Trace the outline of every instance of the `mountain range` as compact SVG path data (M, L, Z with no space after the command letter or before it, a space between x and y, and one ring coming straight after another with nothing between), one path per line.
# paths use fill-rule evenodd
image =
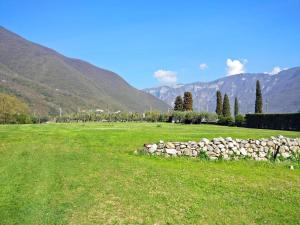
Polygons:
M216 91L220 90L224 96L226 92L230 99L232 113L233 109L234 98L238 97L240 112L244 113L254 112L256 83L256 80L259 80L262 88L264 112L270 113L277 112L300 112L300 67L296 67L290 69L284 70L275 75L272 75L264 73L246 73L224 77L220 79L210 82L199 82L188 84L179 84L173 87L163 86L145 89L144 91L164 101L172 107L175 99L179 95L183 96L186 91L192 92L193 96L194 108L198 111L205 111L214 112L216 105Z
M58 114L61 108L63 112L75 112L83 110L98 109L113 111L132 111L141 112L151 110L165 111L172 107L176 96L181 95L187 91L193 92L194 110L214 112L216 104L216 91L220 90L224 96L226 92L230 99L232 110L234 98L238 98L241 113L254 112L255 88L256 79L260 81L262 87L264 112L300 112L300 67L284 70L275 75L260 73L247 73L229 76L210 82L197 82L189 84L178 84L172 87L166 86L138 90L130 85L116 73L100 68L81 60L67 57L51 49L29 41L10 31L0 26L0 91L14 95L24 100L30 107L33 112L41 114Z
M66 57L51 49L29 41L10 31L0 26L0 91L14 95L24 100L35 113L46 114L57 114L61 108L63 112L76 112L80 110L99 109L113 111L131 111L142 112L151 109L155 110L166 111L169 106L165 103L149 94L135 88L130 85L116 73L103 69L97 67L87 62L77 59Z

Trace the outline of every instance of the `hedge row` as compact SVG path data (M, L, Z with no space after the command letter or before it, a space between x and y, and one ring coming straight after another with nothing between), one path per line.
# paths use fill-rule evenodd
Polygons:
M177 112L163 113L152 111L153 112L137 113L98 113L100 114L94 113L80 113L65 115L55 118L55 122L105 122L103 121L112 122L171 122L191 124L199 124L202 122L214 122L217 120L217 116L215 113L199 112Z
M39 117L27 114L12 114L14 115L8 114L2 114L4 113L0 114L0 124L31 124L44 123L48 121L50 119L46 116Z
M286 114L246 114L246 126L250 128L259 128L268 129L287 130L295 130L299 131L300 129L300 113L288 113Z

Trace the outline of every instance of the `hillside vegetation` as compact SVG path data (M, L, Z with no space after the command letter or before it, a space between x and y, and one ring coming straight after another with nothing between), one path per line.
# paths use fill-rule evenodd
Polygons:
M149 94L143 92L136 89L131 86L118 75L110 71L99 68L81 60L66 57L50 49L28 41L0 26L0 92L6 92L20 97L29 104L30 108L38 113L45 114L58 114L60 107L65 112L76 112L79 110L98 109L114 111L120 110L141 112L145 110L154 109L164 111L168 110L168 105Z

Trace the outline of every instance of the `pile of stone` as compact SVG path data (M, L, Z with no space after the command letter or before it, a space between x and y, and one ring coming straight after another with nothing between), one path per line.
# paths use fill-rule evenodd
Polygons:
M286 159L293 157L297 154L300 154L300 138L296 138L294 139L281 136L278 137L264 138L256 140L252 139L242 140L244 139L234 139L230 137L224 138L214 138L210 140L203 138L198 142L191 141L187 142L169 142L159 141L159 143L153 144L144 144L144 150L145 152L152 155L175 156L181 156L198 157L199 154L213 160L222 159L228 160L229 159L234 159L247 158L257 160L267 160L279 158Z

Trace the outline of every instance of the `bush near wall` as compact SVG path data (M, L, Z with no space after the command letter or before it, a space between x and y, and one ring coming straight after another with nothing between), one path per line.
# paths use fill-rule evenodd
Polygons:
M246 126L250 128L274 129L283 130L295 130L299 131L300 129L300 113L288 113L284 114L246 114L245 121L246 119Z

